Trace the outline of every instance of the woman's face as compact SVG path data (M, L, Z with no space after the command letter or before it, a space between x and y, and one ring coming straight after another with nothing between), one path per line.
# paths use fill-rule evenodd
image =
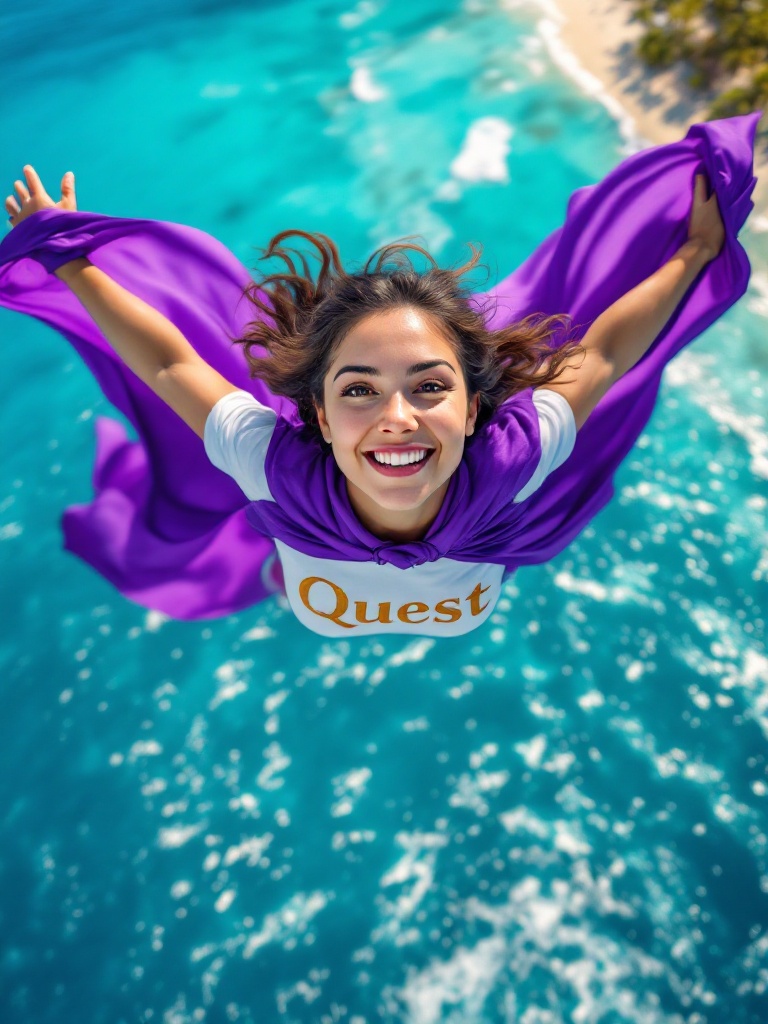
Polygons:
M460 363L451 345L423 314L410 306L368 316L356 325L340 343L324 380L324 408L316 406L320 428L326 441L330 440L337 464L346 478L350 503L368 530L385 539L413 540L421 537L438 513L450 479L461 460L466 437L473 433L478 407L478 395L470 400ZM418 460L400 465L406 458Z

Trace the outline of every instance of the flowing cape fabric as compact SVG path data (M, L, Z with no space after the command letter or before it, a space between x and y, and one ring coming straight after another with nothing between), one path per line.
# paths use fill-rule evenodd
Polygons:
M270 394L261 382L249 379L241 350L231 344L254 314L242 294L250 275L232 253L214 238L189 226L46 209L24 220L0 242L0 305L36 317L59 331L81 355L108 399L133 425L139 440L130 440L122 423L106 418L97 419L93 501L64 511L64 547L89 563L131 600L181 619L218 617L248 607L274 591L272 540L257 533L246 519L247 501L235 483L208 462L201 440L120 361L74 295L49 271L81 254L170 319L209 364L296 427L300 421L291 403ZM666 262L686 238L695 174L703 171L716 192L727 235L723 251L700 274L647 354L604 397L581 429L572 456L492 534L467 540L471 544L487 543L484 560L501 562L507 569L548 560L564 548L610 498L613 474L637 439L652 412L664 364L713 323L746 292L751 265L737 235L753 207L753 145L759 112L691 126L680 142L647 149L624 160L600 182L574 191L563 222L520 267L477 301L495 301L487 322L496 328L534 312L569 314L584 329L607 307Z

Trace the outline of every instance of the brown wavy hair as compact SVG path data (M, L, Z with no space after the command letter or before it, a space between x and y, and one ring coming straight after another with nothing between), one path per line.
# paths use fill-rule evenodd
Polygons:
M287 268L248 284L243 293L259 313L234 342L243 346L251 377L261 378L273 394L292 398L305 425L322 441L314 402L324 408L323 382L338 345L356 324L372 314L410 306L429 318L453 348L462 366L469 396L480 395L477 428L488 420L499 403L523 389L545 385L560 377L568 358L584 349L570 337L571 315L534 313L509 326L494 330L486 327L489 310L474 300L460 279L477 265L482 251L469 243L473 258L457 269L442 269L424 248L407 242L410 237L378 248L359 272L348 273L342 265L336 245L327 235L290 229L274 235L260 260L280 258ZM290 235L299 235L314 246L321 265L314 276L303 253L279 245ZM420 273L414 267L408 251L420 253L431 266Z

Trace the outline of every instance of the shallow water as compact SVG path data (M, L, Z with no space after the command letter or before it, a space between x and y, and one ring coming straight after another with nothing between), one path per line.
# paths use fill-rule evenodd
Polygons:
M765 427L768 236L756 220L741 235L755 268L748 295L669 367L653 421L617 478L616 498L584 534L550 565L519 571L485 629L453 641L375 639L330 643L302 629L278 600L211 623L175 623L128 602L60 546L61 509L89 499L94 417L112 411L58 334L0 309L6 368L0 414L7 449L0 480L0 559L4 712L0 724L0 1020L12 1022L347 1022L761 1024L768 1018L768 851L766 841L768 670L764 641L768 451ZM378 3L362 3L40 5L0 15L5 87L1 101L5 190L29 161L52 187L73 168L81 209L190 223L219 237L249 266L273 233L290 226L328 232L351 262L403 234L419 234L443 264L467 258L466 241L482 242L492 285L560 223L571 191L604 176L632 147L604 106L562 75L534 4Z

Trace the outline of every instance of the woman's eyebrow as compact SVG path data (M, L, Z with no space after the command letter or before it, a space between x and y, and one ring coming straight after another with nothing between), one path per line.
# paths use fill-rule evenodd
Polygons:
M380 376L381 372L378 368L367 365L346 365L339 370L333 378L334 382L342 374L350 372L363 374L371 376ZM456 374L455 368L446 360L437 360L427 361L414 364L407 369L406 374L411 375L416 374L440 365L444 365L448 367Z

